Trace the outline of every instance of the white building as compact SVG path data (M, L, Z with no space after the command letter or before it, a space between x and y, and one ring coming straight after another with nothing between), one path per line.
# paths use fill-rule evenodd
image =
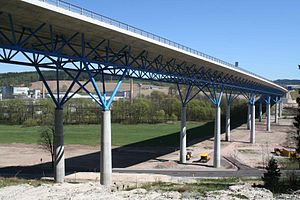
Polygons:
M29 88L27 87L13 87L13 94L11 95L16 96L28 96L28 94Z
M11 99L18 98L25 99L29 98L36 99L41 98L41 91L39 90L31 90L27 87L17 87L9 86L6 86L2 87L2 98L5 99Z

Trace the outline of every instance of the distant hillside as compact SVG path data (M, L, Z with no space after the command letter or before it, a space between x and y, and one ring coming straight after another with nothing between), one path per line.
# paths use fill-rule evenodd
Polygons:
M15 86L21 86L21 85L25 86L29 86L31 84L29 83L40 81L40 79L38 73L34 71L30 72L22 72L4 73L0 73L0 87L3 86L10 86L8 85ZM42 72L46 80L56 80L56 71L44 71ZM59 76L60 80L73 80L65 73L60 71ZM88 80L88 75L82 73L79 78L79 80ZM116 79L116 77L107 76L106 79L111 80ZM75 78L76 72L71 72Z
M5 86L25 86L29 87L31 83L40 81L40 79L38 73L34 71L30 72L16 72L4 73L0 73L0 87ZM42 71L43 74L46 80L50 81L52 80L56 80L56 71ZM150 81L143 81L143 84L148 84L160 86L170 86L170 84ZM64 81L72 80L65 72L60 72L59 75L60 80L66 80ZM84 80L88 80L89 78L87 73L82 73L78 79L80 81ZM105 80L117 80L120 78L115 76L105 75ZM74 77L76 76L77 72L69 72L74 75L72 76ZM98 76L97 75L96 80L100 80L103 78Z
M300 80L294 79L277 79L279 80L275 80L274 82L280 85L286 86L287 85L300 85Z
M38 73L34 71L30 72L22 72L4 73L0 73L0 87L3 86L9 86L7 85L16 86L22 86L20 85L26 86L30 86L30 83L40 81L40 79ZM279 79L274 81L276 83L283 86L290 85L300 85L300 80L292 79ZM43 71L44 77L48 80L56 80L56 72L54 71ZM66 73L60 72L59 76L61 80L71 80L71 79ZM163 83L143 81L145 83L163 86L169 85L170 84L165 84ZM87 74L82 74L79 79L80 80L87 80L88 78ZM106 80L113 80L117 78L117 77L106 76ZM75 72L73 75L76 76Z
M27 85L31 82L34 82L39 80L39 77L37 73L35 72L23 72L19 73L0 73L0 86L6 86L10 85L14 86L18 85Z

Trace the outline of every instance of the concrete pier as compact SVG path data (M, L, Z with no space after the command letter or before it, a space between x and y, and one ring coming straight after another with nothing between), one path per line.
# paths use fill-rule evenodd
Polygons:
M267 116L267 131L270 131L270 116L271 118L270 114L271 110L270 105L271 104L267 102L266 104L267 110L266 109L267 113L266 112Z
M263 116L262 111L262 103L260 100L259 105L259 122L262 122L262 114Z
M180 163L186 163L186 114L187 108L184 104L184 106L182 106L181 111L181 122L180 139Z
M255 130L256 132L255 127L255 105L254 102L251 106L251 129L250 133L251 131L250 138L250 142L253 144L255 144L255 135L256 137L255 133L256 134Z
M275 121L273 122L278 123L279 122L278 117L279 117L278 114L279 104L278 100L275 104Z
M279 117L282 117L282 111L283 107L282 102L282 98L279 102Z
M56 108L55 111L55 123L54 146L55 161L54 162L54 178L56 183L62 183L64 182L65 172L65 168L64 149L64 141L63 122L63 109L61 108Z
M107 186L111 185L112 175L112 159L111 140L111 114L110 110L103 110L102 113L101 133L101 146L100 165L100 169L101 173L100 182L103 185Z
M220 151L221 145L221 110L219 105L216 106L215 123L214 140L214 156L213 165L215 168L219 168L220 167L221 159L221 149Z
M230 111L231 107L230 103L227 103L226 118L226 128L225 139L226 141L230 141L230 119L231 121L230 116Z
M251 106L248 102L248 106L247 119L247 129L250 130L251 116Z

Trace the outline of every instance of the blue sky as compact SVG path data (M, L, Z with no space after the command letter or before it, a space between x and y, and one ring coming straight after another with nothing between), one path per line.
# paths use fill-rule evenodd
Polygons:
M134 0L127 1L121 0L91 0L87 1L77 0L66 0L69 2L94 11L98 13L162 36L174 41L221 59L233 63L238 60L240 67L241 67L272 80L281 78L300 79L300 70L298 70L298 64L300 64L300 0L250 0L246 1L240 0L155 0L148 1ZM18 70L23 70L26 68L15 68ZM0 67L0 72L4 70Z

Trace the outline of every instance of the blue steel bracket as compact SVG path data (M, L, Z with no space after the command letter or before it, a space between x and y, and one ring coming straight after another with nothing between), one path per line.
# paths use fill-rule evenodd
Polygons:
M213 80L211 83L211 85L206 84L203 88L199 88L211 101L216 107L219 107L221 103L222 98L224 89L224 85L216 85ZM206 91L203 89L206 88Z
M65 72L76 82L79 87L73 94L68 97L67 98L64 103L65 103L69 100L77 93L82 89L98 104L102 104L101 103L88 89L87 90L85 86L92 81L90 79L88 80L83 84L80 83L78 79L77 81L76 79L68 70L64 69ZM93 77L96 77L99 73L100 72L93 74Z
M275 103L279 103L281 98L277 96L274 98L272 98L272 101Z
M89 77L89 78L96 92L99 99L100 100L95 102L103 108L103 110L109 110L113 100L114 99L119 88L125 77L127 73L127 68L124 69L121 76L112 93L109 99L107 100L106 96L106 92L104 76L102 76L103 96L96 82L95 78L92 74L87 63L84 63L87 73L88 71ZM104 73L103 71L102 74Z
M41 80L45 86L52 100L55 104L57 109L62 109L63 105L67 102L68 98L69 100L68 96L74 85L78 80L77 80L80 75L82 71L78 71L75 77L71 77L73 78L73 80L71 84L67 89L67 90L62 99L61 100L59 96L60 94L59 89L59 85L57 85L56 98L53 92L49 86L47 81L43 73L40 69L38 65L36 65L35 68L37 72L38 73ZM57 74L56 79L57 84L59 81L59 77ZM79 91L77 91L73 93L72 96L76 94ZM57 69L58 72L59 68L59 66Z
M270 104L271 102L271 96L267 96L263 98L265 99L264 100L266 104Z
M193 99L203 90L200 90L208 84L203 84L202 86L198 86L198 89L193 95L192 92L194 85L190 84L187 89L185 95L182 94L183 91L182 90L179 85L179 83L176 83L180 99L182 103L183 108L184 107Z
M248 93L246 92L242 92L242 95L248 100L248 104L250 105L254 105L256 101L256 93L251 93L253 92Z
M256 95L255 94L251 95L252 96L248 99L248 103L251 105L255 105L256 99Z
M233 90L232 89L228 90L230 91L226 90L225 94L227 105L231 105L232 103L239 95L238 93L233 93Z

